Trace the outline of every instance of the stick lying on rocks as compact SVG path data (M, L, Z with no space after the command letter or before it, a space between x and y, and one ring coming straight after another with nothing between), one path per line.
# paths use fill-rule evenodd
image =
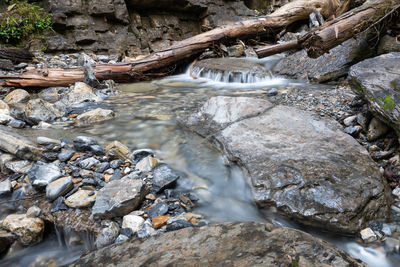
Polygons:
M179 42L160 51L151 54L145 58L128 63L98 65L93 67L97 79L102 80L112 79L119 82L136 81L153 72L166 67L174 65L188 58L196 56L215 44L217 42L227 42L241 38L246 38L278 32L289 25L297 21L307 19L310 13L318 11L326 18L330 17L335 14L336 9L340 6L340 0L297 0L287 4L268 16L243 21L219 27L210 31L197 35ZM45 69L29 71L20 75L4 75L0 76L0 85L5 86L28 87L39 87L66 86L77 81L83 80L84 72L82 68L76 69Z

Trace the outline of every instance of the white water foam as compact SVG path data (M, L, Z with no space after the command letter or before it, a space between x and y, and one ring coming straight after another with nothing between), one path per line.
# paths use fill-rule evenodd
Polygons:
M199 87L226 88L256 89L259 88L287 85L289 80L279 77L274 77L270 71L272 67L281 57L269 57L264 59L250 58L243 59L251 63L257 63L264 66L266 70L265 74L236 71L219 71L208 70L194 66L191 70L190 66L184 74L173 76L164 80L175 81L181 81L193 83L194 86Z

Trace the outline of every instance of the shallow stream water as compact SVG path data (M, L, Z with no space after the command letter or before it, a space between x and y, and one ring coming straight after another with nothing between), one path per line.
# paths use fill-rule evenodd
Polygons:
M116 112L116 118L112 120L86 128L34 131L34 135L60 138L64 137L71 139L78 135L83 134L95 136L102 145L114 140L125 142L132 148L150 148L154 150L157 156L177 170L186 174L187 179L182 179L178 186L183 190L195 188L195 192L200 198L199 205L195 211L204 215L207 220L211 222L242 221L268 221L279 225L297 228L310 232L324 239L329 241L372 266L399 266L400 261L386 255L382 248L368 248L357 243L354 238L332 236L309 229L304 229L284 218L278 216L272 211L259 211L252 201L250 191L246 183L246 178L239 167L229 165L222 154L210 145L208 141L196 135L181 127L177 121L177 117L187 114L203 103L209 97L218 95L249 96L267 98L266 93L273 88L284 90L291 87L299 87L309 90L317 91L328 86L276 78L268 78L260 82L248 84L216 82L204 78L192 79L187 73L152 82L119 85L120 95L107 100L107 104L113 107ZM51 248L48 253L58 250L58 255L66 255L64 242L58 242L54 236L43 244L25 251L24 255L37 255L41 252L46 255L47 251L43 247ZM70 248L72 260L81 250L89 248L90 244L76 248ZM278 58L271 58L261 62L267 66L272 65ZM25 135L32 135L32 131L25 131ZM30 257L25 262L32 262ZM26 266L23 262L21 266Z

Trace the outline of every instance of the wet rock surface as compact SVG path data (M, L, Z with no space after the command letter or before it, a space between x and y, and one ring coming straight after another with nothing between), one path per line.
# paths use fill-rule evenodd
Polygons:
M286 228L281 228L268 224L250 222L248 223L226 223L197 228L185 229L168 233L163 235L142 240L133 239L122 244L117 244L91 253L78 260L69 266L123 266L136 265L157 266L252 266L260 265L267 266L291 266L295 265L304 266L328 265L333 266L366 266L330 244L303 232Z
M42 240L42 237L44 229L44 223L42 219L36 218L32 218L28 217L24 214L11 214L4 219L2 223L2 227L10 231L15 234L18 238L22 245L32 245L38 243Z
M249 117L255 116L266 111L273 106L269 101L261 99L253 99L245 97L240 97L234 98L222 96L213 97L204 104L197 113L193 114L185 120L185 126L195 130L198 133L204 136L215 133L221 130L231 124Z
M399 120L400 116L398 104L400 100L400 52L394 52L392 53L386 54L360 62L352 67L349 72L349 76L353 83L355 92L361 95L364 100L368 103L370 109L378 114L386 122L390 125L398 132L400 131L400 124Z
M340 127L335 121L317 118L293 108L281 106L277 106L254 118L248 118L232 124L219 132L213 135L213 139L221 148L230 160L237 162L247 170L255 201L261 207L268 207L272 204L280 211L304 224L344 232L355 232L372 219L385 218L387 213L387 205L384 185L384 181L376 165L370 158L366 150L353 139L341 131ZM359 196L354 199L354 194Z
M288 56L276 64L273 69L274 74L285 75L295 78L308 79L315 82L324 82L332 80L336 80L341 77L346 76L349 70L350 66L360 61L361 60L369 57L375 53L368 45L364 37L358 37L358 39L351 39L334 48L328 53L316 59L309 58L305 50L300 51Z
M32 142L11 130L6 127L0 125L0 149L23 159L33 160L37 160L41 158L42 153L41 149L32 144Z

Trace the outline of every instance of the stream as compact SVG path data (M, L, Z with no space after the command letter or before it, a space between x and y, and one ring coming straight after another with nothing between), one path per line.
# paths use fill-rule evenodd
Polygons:
M111 141L118 140L136 148L152 148L158 157L162 159L173 168L186 174L188 179L183 179L177 185L183 190L194 189L200 200L195 212L203 214L209 222L248 221L267 221L275 224L304 230L320 237L332 243L373 267L399 266L400 262L398 258L389 255L380 247L366 247L356 242L354 238L333 236L302 227L275 214L273 208L269 211L259 211L251 199L250 190L246 183L246 177L239 167L229 165L223 155L209 144L207 140L190 132L179 125L177 118L194 110L208 98L216 95L239 96L248 96L267 99L267 92L273 88L284 90L295 87L312 92L328 88L334 90L335 86L331 85L308 84L303 81L297 81L280 78L268 78L261 80L251 79L252 83L225 83L230 80L208 73L206 78L192 79L187 73L152 82L118 85L121 94L105 101L117 112L115 119L86 128L63 129L47 131L43 130L25 130L24 135L46 136L54 138L70 138L82 134L94 136L103 146ZM40 244L20 251L12 257L0 260L0 266L29 266L38 255L59 258L63 257L62 262L67 263L78 257L83 250L92 248L93 240L89 237L83 238L85 244L78 246L70 246L68 240L70 233L64 229L57 229ZM271 66L279 58L274 57L262 60L266 66ZM207 78L218 79L213 81Z

